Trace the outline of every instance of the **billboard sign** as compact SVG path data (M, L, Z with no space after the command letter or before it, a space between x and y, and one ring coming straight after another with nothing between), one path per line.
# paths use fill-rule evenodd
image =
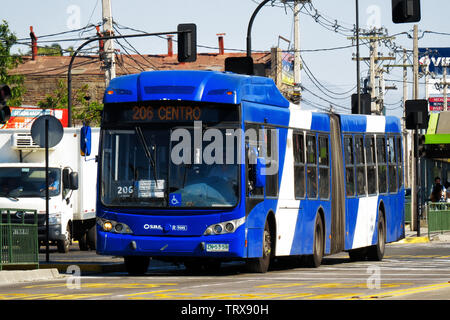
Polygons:
M444 109L444 98L442 97L432 97L430 98L429 99L429 111L443 111ZM450 98L447 98L447 105L450 106Z
M294 55L293 55L289 53L283 53L282 58L282 83L293 86L294 84Z
M43 115L51 115L57 118L61 123L64 128L68 126L68 109L42 109L38 107L28 106L26 107L10 107L11 111L11 116L9 120L4 125L0 125L0 129L17 129L21 128L30 129L34 121L39 117Z
M443 75L443 67L450 67L450 48L434 47L428 48L419 48L419 64L422 66L427 66L429 72L432 72L438 75Z

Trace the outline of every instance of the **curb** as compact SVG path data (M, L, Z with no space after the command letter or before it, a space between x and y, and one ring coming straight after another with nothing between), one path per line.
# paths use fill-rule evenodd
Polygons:
M50 280L58 279L63 277L56 268L51 268L49 269L22 270L18 271L19 270L8 270L0 271L0 285L8 285L23 282Z
M427 236L425 237L408 237L394 243L400 244L407 243L407 244L414 243L412 244L423 243L429 243L430 241L428 237Z
M81 273L102 273L125 272L125 266L123 263L107 264L83 263L79 263L75 262L53 263L41 263L38 268L45 269L55 269L61 273L66 274L69 267L72 266L77 266L80 270ZM70 275L74 272L69 272Z

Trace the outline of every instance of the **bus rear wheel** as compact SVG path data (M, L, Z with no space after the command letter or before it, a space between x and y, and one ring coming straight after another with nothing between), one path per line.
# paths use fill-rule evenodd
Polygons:
M246 265L249 272L258 273L266 273L268 270L270 262L272 250L272 237L269 223L270 222L266 221L264 230L263 239L263 248L262 257L253 259L249 259L246 261Z
M306 264L310 267L316 268L320 266L321 264L324 253L324 229L322 219L320 216L317 216L315 224L314 234L313 255L306 256Z
M147 272L149 265L150 261L150 257L142 256L127 256L123 258L125 263L125 268L129 275L133 275L134 276L139 275L143 275Z

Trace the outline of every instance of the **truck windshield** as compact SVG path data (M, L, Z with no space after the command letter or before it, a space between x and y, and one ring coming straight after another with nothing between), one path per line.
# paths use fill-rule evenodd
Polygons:
M102 202L106 205L117 206L163 207L194 207L198 208L221 207L231 207L237 205L238 195L238 179L237 146L225 147L221 144L214 155L224 160L207 164L202 156L201 152L206 151L210 142L202 142L201 148L195 148L193 138L185 149L181 148L180 143L186 143L185 140L170 141L174 130L181 129L185 133L194 133L192 128L152 124L119 129L103 130L102 137L102 162L101 193ZM223 136L223 143L227 134L226 128L221 128L214 131ZM225 161L228 153L232 153L233 161ZM178 156L188 161L179 162Z
M0 197L20 198L41 197L45 196L46 183L45 172L45 168L27 167L4 167L0 169ZM55 196L60 194L60 170L56 168L49 168L49 196Z

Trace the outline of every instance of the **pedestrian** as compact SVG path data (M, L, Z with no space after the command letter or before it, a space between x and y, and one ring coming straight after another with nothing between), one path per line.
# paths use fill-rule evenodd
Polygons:
M430 198L431 202L435 202L446 201L446 191L445 187L441 184L440 177L435 177L435 182L433 186L431 191Z

